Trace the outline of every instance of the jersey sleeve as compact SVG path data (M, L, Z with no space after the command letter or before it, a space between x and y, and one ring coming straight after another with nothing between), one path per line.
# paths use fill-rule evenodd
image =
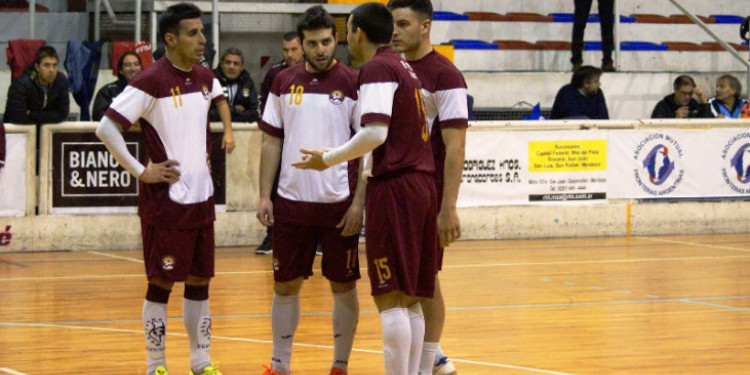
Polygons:
M395 93L399 86L397 79L388 66L377 64L366 64L361 69L358 82L358 104L361 115L360 120L361 126L365 126L370 123L379 122L390 124Z
M280 137L284 137L283 122L283 104L280 96L279 83L280 79L275 79L271 89L266 100L266 107L263 112L263 116L259 124L260 129L271 136Z
M441 75L435 93L439 119L441 128L464 128L468 127L468 103L467 99L468 93L466 82L460 72L451 65L451 69Z
M139 118L144 117L152 110L155 102L155 97L144 90L133 85L128 85L121 94L115 97L110 107L105 111L105 115L122 126L126 131L130 128L134 122L138 121Z

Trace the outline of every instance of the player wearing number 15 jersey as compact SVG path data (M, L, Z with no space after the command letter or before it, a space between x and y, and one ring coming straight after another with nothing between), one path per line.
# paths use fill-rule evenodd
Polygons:
M300 149L304 144L320 148L337 147L347 142L359 128L357 109L356 71L335 60L334 53L337 43L334 18L321 6L313 6L304 13L297 27L306 62L289 67L275 77L259 127L264 133L261 157L260 198L257 215L262 224L273 227L273 244L274 296L272 304L273 353L270 366L264 374L289 374L293 340L300 314L300 290L304 279L311 276L317 243L322 245L322 273L329 280L334 297L333 318L334 356L330 374L345 375L356 329L359 309L355 285L360 276L358 258L358 241L364 205L364 183L357 184L359 169L358 160L340 164L320 173L293 168L291 164L300 158ZM281 158L277 198L272 202L270 193L278 166Z
M371 176L368 180L366 199L366 237L368 272L373 296L381 317L384 352L385 375L417 374L424 331L424 320L418 298L432 298L437 267L436 255L438 247L436 193L434 178L435 171L421 86L417 76L409 64L394 52L389 45L393 31L393 19L388 9L381 3L366 3L355 8L348 20L348 39L350 51L354 57L366 61L359 72L358 83L362 130L346 144L330 151L316 150L305 150L307 156L295 166L321 170L372 151L366 170Z
M97 134L120 164L140 180L139 203L145 267L149 283L142 312L147 354L147 374L167 375L165 351L167 317L166 306L174 282L185 282L183 305L184 322L190 345L190 374L207 375L221 375L210 360L211 328L208 295L209 281L214 275L214 210L213 185L208 164L210 146L208 112L212 103L217 105L225 129L224 140L229 153L234 144L231 132L231 119L228 106L219 83L210 70L196 64L202 56L206 41L201 20L201 11L193 4L181 3L169 7L159 20L159 35L166 45L166 54L153 65L135 77L108 109L97 130ZM145 167L128 152L118 125L127 130L138 120L143 131L149 161Z

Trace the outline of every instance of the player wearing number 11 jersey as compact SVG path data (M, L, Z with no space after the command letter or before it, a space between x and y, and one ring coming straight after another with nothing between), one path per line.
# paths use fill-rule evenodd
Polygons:
M436 255L438 247L436 193L434 178L435 168L420 81L410 65L388 46L393 32L393 17L383 4L374 2L357 6L348 19L348 38L350 53L365 62L359 73L358 82L362 130L347 143L333 150L304 150L307 156L294 165L300 168L323 170L372 151L372 155L365 168L369 176L366 197L366 239L368 272L373 296L381 317L384 352L385 375L412 375L417 373L425 327L419 299L433 297L437 263Z

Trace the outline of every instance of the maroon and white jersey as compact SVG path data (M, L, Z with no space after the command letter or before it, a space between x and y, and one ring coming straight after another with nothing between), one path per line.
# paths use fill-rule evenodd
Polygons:
M195 64L190 71L183 71L175 66L165 56L133 79L121 94L116 97L105 115L128 130L134 122L139 121L144 135L148 158L156 164L169 159L178 160L181 174L179 181L170 185L166 183L147 184L140 182L139 213L145 222L156 226L177 227L197 227L212 222L215 218L213 194L214 189L207 163L209 144L208 112L212 102L224 100L223 89L211 70Z
M359 99L362 126L375 122L385 123L388 127L388 134L385 143L372 150L371 173L373 177L378 178L410 172L420 172L432 174L436 171L430 144L428 125L421 84L411 65L393 51L389 46L379 48L375 56L361 67L358 79Z
M443 174L446 152L442 136L441 129L452 128L464 129L468 127L467 85L462 74L447 58L433 50L421 59L409 62L421 81L431 137L432 148L436 166L436 179L438 191L438 201L442 199Z
M346 201L353 193L356 180L356 168L350 168L356 161L333 166L321 172L294 168L291 164L302 159L301 148L315 149L334 148L346 143L359 128L357 113L356 71L342 63L337 63L326 72L316 74L310 73L305 69L305 64L297 64L284 70L275 78L270 91L262 119L259 124L260 129L272 136L283 138L283 145L277 194L286 199L299 202L326 203L334 203Z

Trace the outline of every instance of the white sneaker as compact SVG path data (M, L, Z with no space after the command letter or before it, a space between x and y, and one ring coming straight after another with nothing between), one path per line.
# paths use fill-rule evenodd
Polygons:
M433 368L433 375L457 375L457 373L454 366L450 360L447 356L442 356L435 364Z

